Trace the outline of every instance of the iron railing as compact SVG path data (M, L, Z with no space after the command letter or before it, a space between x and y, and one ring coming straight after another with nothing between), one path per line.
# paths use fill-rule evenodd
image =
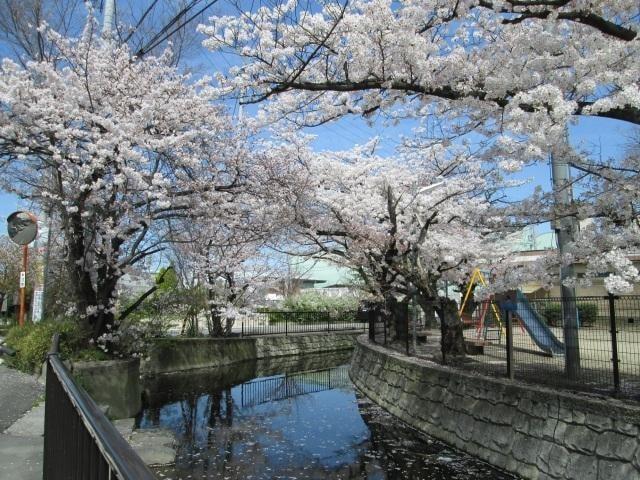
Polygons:
M367 321L359 317L356 311L345 311L334 313L326 311L268 311L264 312L256 312L241 320L241 335L246 336L281 334L328 332L354 330L357 331L366 331Z
M465 319L463 332L468 356L463 362L456 362L456 357L446 357L440 348L440 332L438 328L430 328L417 324L417 342L406 339L414 336L411 319L400 321L396 318L374 317L371 322L369 332L370 339L389 348L441 362L463 369L489 375L590 392L640 399L640 296L587 296L571 298L526 298L521 294L508 301L478 303L471 316ZM572 355L567 354L566 339L577 339L577 347ZM574 321L565 323L563 319L574 314Z
M59 335L53 337L51 350L48 356L47 365L43 475L43 480L109 480L113 479L126 480L151 480L156 478L85 391L77 385L58 355Z

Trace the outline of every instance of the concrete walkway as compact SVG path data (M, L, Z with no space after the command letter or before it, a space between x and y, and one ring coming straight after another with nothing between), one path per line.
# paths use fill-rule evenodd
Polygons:
M5 367L0 364L0 433L0 476L0 480L38 480L42 478L42 461L44 418L44 404L42 400L44 392L44 386L39 383L35 377Z

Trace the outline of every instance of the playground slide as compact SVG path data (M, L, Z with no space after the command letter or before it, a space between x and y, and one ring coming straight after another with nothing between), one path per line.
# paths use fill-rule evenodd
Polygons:
M564 355L564 344L555 336L546 323L540 316L531 306L527 299L521 291L517 291L517 299L515 311L522 321L525 328L537 346L546 353L554 355Z

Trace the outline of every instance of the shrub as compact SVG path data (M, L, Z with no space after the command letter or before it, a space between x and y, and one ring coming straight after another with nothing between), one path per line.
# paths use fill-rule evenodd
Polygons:
M584 326L591 325L595 322L598 314L598 306L594 303L580 303L577 307L580 324ZM563 322L562 319L562 307L560 303L552 303L543 308L542 314L543 314L549 326L561 326Z
M579 305L578 304L578 309L580 321L581 325L593 325L598 315L598 306L594 303L584 303Z
M300 312L309 312L326 311L334 313L346 311L357 311L361 299L355 295L348 295L333 297L320 294L316 292L304 292L288 298L283 303L284 310Z
M562 324L562 309L561 304L557 303L552 303L543 308L542 313L546 320L549 326L558 326Z
M14 326L9 330L6 340L8 345L17 351L15 357L9 357L8 363L13 367L28 373L33 373L39 370L50 349L53 335L57 332L61 334L60 345L60 355L62 359L73 358L75 352L80 351L84 343L84 337L77 322L68 321L60 322L43 322L34 324L28 323L22 327Z
M128 358L145 357L154 338L167 337L170 323L161 318L149 318L145 319L127 318L126 320L113 326L107 325L109 331L98 338L97 347L107 354L121 358Z

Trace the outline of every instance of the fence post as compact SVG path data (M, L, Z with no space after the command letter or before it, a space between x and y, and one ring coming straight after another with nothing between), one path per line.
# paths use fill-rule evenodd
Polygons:
M383 345L387 345L387 323L388 319L386 313L386 303L385 306L385 310L379 314L382 320L383 328Z
M612 354L613 373L614 389L616 394L620 392L620 385L619 362L617 340L617 331L615 309L615 296L610 293L608 295L611 340Z
M441 338L440 345L441 343L442 364L446 366L446 358L444 346L444 341L445 327L444 323L445 309L442 298L440 301L440 310L441 314L440 319L440 328Z
M375 316L374 318L375 313L372 309L367 312L368 316L369 340L370 339L374 344L375 342Z
M285 319L285 336L288 336L288 321L289 315L285 313L284 315Z
M327 332L330 332L330 323L331 317L329 313L327 311Z
M507 377L512 380L514 379L513 352L512 320L512 312L508 309L505 316L506 318L506 333L507 371Z
M241 337L245 336L244 335L244 320L242 320L241 323Z

